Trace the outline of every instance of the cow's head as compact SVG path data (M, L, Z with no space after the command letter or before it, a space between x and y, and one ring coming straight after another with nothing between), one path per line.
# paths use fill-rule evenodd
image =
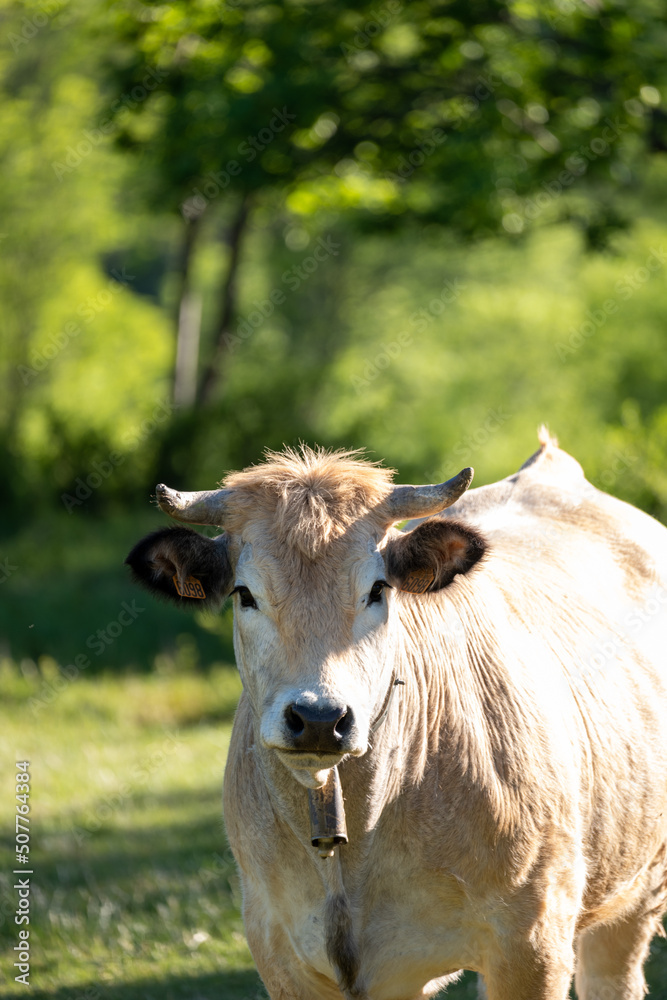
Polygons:
M374 723L381 716L394 676L398 640L400 592L424 593L442 590L459 574L467 572L484 553L483 541L475 531L449 518L426 520L408 533L399 533L391 526L404 519L426 517L454 503L470 484L473 470L465 469L449 482L435 486L393 486L390 471L346 453L302 452L270 453L265 463L228 476L220 490L183 494L161 485L156 488L160 508L179 521L224 527L224 533L212 540L182 526L160 530L142 539L126 559L140 583L180 604L219 606L227 596L234 595L234 647L243 684L255 715L257 738L308 788L321 786L329 769L348 756L364 755Z

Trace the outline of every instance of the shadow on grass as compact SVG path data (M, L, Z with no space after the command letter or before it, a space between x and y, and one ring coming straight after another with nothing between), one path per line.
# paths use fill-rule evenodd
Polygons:
M31 1000L268 1000L268 995L257 973L253 971L237 971L228 973L223 972L196 976L169 976L162 979L144 979L115 985L91 983L75 988L62 988L51 991L30 989ZM460 980L434 1000L477 1000L477 976L466 972ZM2 993L4 1000L18 1000L25 997L25 992Z
M64 987L53 990L29 989L31 1000L266 1000L268 996L257 973L253 971L236 971L228 973L223 972L196 976L168 976L162 979L144 979L111 985L92 982L75 987ZM18 1000L26 997L26 991L24 987L21 991L3 993L3 1000Z
M268 1000L268 995L256 971L249 970L190 976L170 976L154 979L144 979L111 985L92 982L75 988L64 987L53 990L30 989L31 1000ZM467 971L460 980L436 996L433 1000L477 1000L477 974ZM25 997L25 992L3 992L3 1000L18 1000ZM652 1000L665 1000L667 994L650 992ZM570 995L575 998L573 990Z
M57 894L57 909L67 916L66 927L78 912L83 920L87 902L84 889L94 896L111 893L125 915L153 917L168 895L196 913L203 897L210 897L228 920L234 910L236 926L241 927L229 880L235 870L228 850L219 809L220 790L217 786L145 796L145 806L183 809L194 818L188 821L174 815L163 825L124 828L104 827L75 849L68 841L61 848L37 851L42 902L36 906L37 936ZM266 1000L266 993L256 972L248 969L197 973L193 968L192 975L168 974L112 984L91 980L80 985L28 990L34 1000ZM667 941L655 938L645 967L652 1000L667 1000ZM477 1000L476 975L467 973L438 998L453 1000ZM7 983L1 994L7 1000L17 1000L27 994L19 984ZM142 873L162 876L157 880L149 878L139 893L132 895ZM138 799L125 806L126 810L140 812L144 803ZM14 944L13 924L0 929L1 937L8 934ZM67 831L47 831L54 839L68 838ZM157 928L157 923L150 927L149 934Z
M94 981L75 987L63 987L52 990L30 989L32 1000L268 1000L268 995L256 970L247 970L190 976L169 976L153 979L144 979L116 984L100 984ZM652 947L646 970L651 1000L667 1000L667 979L664 974L667 957L667 942L657 939ZM477 975L467 971L459 981L438 995L433 1000L477 1000ZM2 993L4 1000L18 1000L26 995L23 990ZM577 1000L573 986L568 997Z
M91 872L98 884L117 880L120 871L124 877L131 877L154 865L170 870L185 872L215 854L222 854L228 849L221 808L221 785L214 788L136 796L125 801L122 808L126 815L144 808L176 808L192 804L193 820L172 821L166 824L119 828L112 822L98 823L93 810L82 816L73 817L72 827L54 830L42 825L38 830L38 841L48 838L60 848L41 851L37 848L35 856L43 883L65 884L71 887L89 883ZM11 852L13 840L5 835L1 845Z
M160 911L167 901L172 908L173 919L185 926L203 926L213 935L216 919L240 924L235 886L236 870L224 831L219 786L180 793L170 792L145 796L145 802L127 800L119 812L127 826L117 825L119 816L115 813L98 831L76 825L76 818L85 823L85 817L75 817L74 827L55 829L46 824L36 828L34 861L39 877L34 886L33 915L38 940L43 936L47 950L55 948L53 934L99 934L103 912L114 913L114 922L145 922L149 934L162 934ZM16 928L11 921L0 919L0 940L3 948L13 946ZM145 811L144 820L156 809L164 812L164 823L133 824L133 820ZM70 991L61 995L82 996L84 991Z

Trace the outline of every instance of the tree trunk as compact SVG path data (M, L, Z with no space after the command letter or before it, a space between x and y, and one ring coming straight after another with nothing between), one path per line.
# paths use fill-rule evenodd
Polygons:
M201 312L201 297L191 291L190 275L192 258L201 219L200 214L194 217L186 217L184 236L178 263L180 282L176 323L177 328L175 361L173 376L173 401L176 406L191 407L195 404Z
M179 311L176 360L174 373L173 400L175 406L190 408L195 404L196 399L202 305L202 299L199 293L188 291L181 299Z
M198 405L203 406L209 401L221 378L221 363L228 346L228 340L236 311L238 284L238 272L243 238L246 232L250 209L250 199L248 195L244 195L229 230L230 257L226 275L221 292L220 317L216 341L210 361L203 373L199 388Z

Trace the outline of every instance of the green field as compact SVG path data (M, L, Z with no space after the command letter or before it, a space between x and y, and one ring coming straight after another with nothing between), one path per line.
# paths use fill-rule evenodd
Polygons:
M29 759L31 780L31 866L33 870L30 921L31 973L29 991L12 980L13 948L19 938L13 916L17 896L13 887L14 831L5 820L2 830L2 919L0 934L6 978L2 996L92 1000L259 1000L265 995L244 938L237 877L222 825L220 794L233 713L240 686L233 667L217 666L209 674L173 672L166 667L148 677L84 678L58 683L56 669L43 665L44 677L6 661L0 667L0 698L5 709L0 745L3 762ZM650 963L651 997L667 999L667 948L658 940ZM1 788L5 817L12 815L14 770L3 765ZM474 976L468 974L447 993L455 1000L473 1000L476 994ZM43 708L45 691L56 681L53 699Z
M39 676L25 677L6 660L0 672L0 696L6 712L0 744L3 761L29 760L31 779L31 861L33 866L30 933L31 953L30 997L76 1000L259 1000L267 995L255 971L243 932L237 877L222 825L221 796L222 777L239 681L234 667L218 667L207 675L159 674L144 678L82 678L66 684L47 709L39 709L45 682ZM13 918L17 893L13 890L14 832L6 822L2 831L2 953L7 976L3 997L28 996L24 986L12 982L12 951L18 937ZM0 794L12 810L14 771L4 766ZM460 1000L475 995L471 976L448 994Z
M263 995L243 934L235 871L222 826L220 797L223 770L239 683L234 668L218 668L207 676L153 676L149 679L80 679L66 685L47 710L33 712L44 689L40 678L22 678L16 669L5 663L0 679L5 715L2 738L4 816L12 811L14 773L5 765L13 759L30 761L32 886L30 937L32 959L30 995L42 997L112 997L135 998L202 997L248 998ZM9 974L18 930L12 919L17 900L10 874L14 867L13 830L3 823L2 908L3 967ZM25 996L26 988L9 980L9 995Z
M0 697L6 710L0 745L3 761L29 760L32 790L30 799L32 890L30 920L31 971L29 996L59 1000L258 1000L266 996L244 940L237 876L223 829L220 791L233 714L240 687L235 668L218 666L207 675L164 672L145 677L75 679L56 692L48 708L40 708L47 689L58 676L53 667L41 676L4 660L0 668ZM18 929L14 923L14 831L5 820L2 830L2 901L0 935L6 980L1 993L7 998L28 996L11 972ZM667 999L667 948L659 939L654 944L649 970L652 998ZM472 1000L476 996L475 977L468 974L446 994L455 1000ZM14 771L4 766L0 793L10 815L14 792Z

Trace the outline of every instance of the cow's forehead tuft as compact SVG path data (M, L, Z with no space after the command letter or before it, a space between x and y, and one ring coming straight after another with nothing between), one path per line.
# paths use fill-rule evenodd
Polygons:
M340 537L352 523L381 505L391 490L393 471L362 458L358 452L314 450L303 446L299 451L288 448L279 453L269 451L265 462L227 476L222 485L231 491L228 514L225 519L227 530L241 532L250 521L269 523L277 541L299 551L308 559L317 559L333 540Z

